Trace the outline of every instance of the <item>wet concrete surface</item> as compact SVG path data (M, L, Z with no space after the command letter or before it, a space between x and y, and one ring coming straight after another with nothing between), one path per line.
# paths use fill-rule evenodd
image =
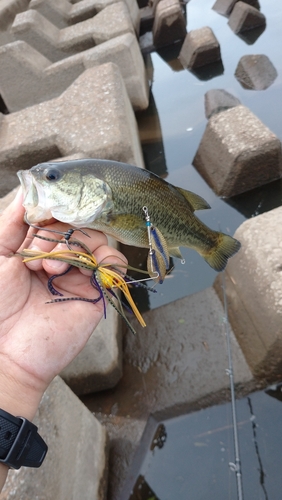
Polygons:
M226 326L222 306L213 288L209 288L203 291L154 310L146 312L143 316L148 326L145 330L132 319L132 323L137 332L135 336L128 331L124 334L124 352L123 377L115 388L89 397L82 398L84 403L107 428L111 439L111 454L109 492L109 500L118 499L139 441L150 414L170 416L178 415L222 401L229 397L229 378L226 373L227 363L226 338ZM257 386L234 336L231 331L235 382L238 390L250 391Z

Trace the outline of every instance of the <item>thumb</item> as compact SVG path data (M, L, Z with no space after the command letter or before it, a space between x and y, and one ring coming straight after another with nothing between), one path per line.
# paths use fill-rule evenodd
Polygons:
M17 251L23 241L24 241L28 228L23 219L25 210L22 205L23 197L22 190L20 187L15 198L12 202L4 211L0 216L0 255L8 255L12 252Z

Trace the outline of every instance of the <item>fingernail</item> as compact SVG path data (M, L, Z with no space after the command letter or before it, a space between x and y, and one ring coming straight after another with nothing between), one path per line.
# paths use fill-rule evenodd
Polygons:
M67 266L66 265L64 262L62 262L57 260L47 259L48 261L48 267L49 267L57 271L59 271Z

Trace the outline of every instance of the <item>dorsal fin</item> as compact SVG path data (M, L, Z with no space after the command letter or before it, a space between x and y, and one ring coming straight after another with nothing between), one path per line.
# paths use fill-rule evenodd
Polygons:
M209 204L200 196L192 192L179 187L175 187L189 203L192 207L193 211L198 210L208 209L211 208Z

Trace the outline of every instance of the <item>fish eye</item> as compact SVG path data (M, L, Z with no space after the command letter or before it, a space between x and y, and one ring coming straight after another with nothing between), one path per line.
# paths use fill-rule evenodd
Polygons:
M60 170L59 170L55 168L49 168L51 169L46 169L45 174L45 179L52 182L52 181L56 181L60 179L61 178L61 174Z

